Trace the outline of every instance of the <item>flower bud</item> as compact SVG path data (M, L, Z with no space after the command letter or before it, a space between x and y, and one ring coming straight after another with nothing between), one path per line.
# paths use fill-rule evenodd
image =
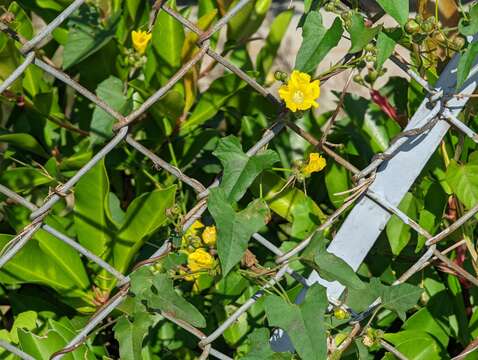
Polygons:
M405 31L409 34L415 34L420 30L420 26L417 21L413 19L409 19L405 25Z

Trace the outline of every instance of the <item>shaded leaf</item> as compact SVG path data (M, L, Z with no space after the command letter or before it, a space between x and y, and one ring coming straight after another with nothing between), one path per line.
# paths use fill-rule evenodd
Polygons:
M390 220L386 226L386 232L391 249L393 254L396 255L400 254L400 253L410 241L412 235L412 231L409 225L404 223L402 220L393 214ZM401 210L412 219L416 219L418 212L418 206L417 201L411 193L406 193L404 197L400 203L399 208Z
M123 93L123 82L119 79L113 76L110 76L99 84L96 90L98 97L107 103L110 107L124 115L128 113L132 110L132 101L127 98ZM101 143L112 136L112 127L116 120L102 109L96 105L90 126L91 138L91 142L94 144Z
M326 250L326 240L322 232L318 232L313 237L310 243L301 256L301 261L316 270L322 278L328 281L337 281L349 288L361 289L365 288L365 284L360 279L352 268L342 259L331 253Z
M181 133L186 133L196 127L201 125L218 113L222 106L239 90L245 87L246 83L240 79L236 74L228 74L215 80L214 80L206 92L202 94L192 113L181 128Z
M139 360L143 359L141 354L143 341L148 332L149 327L155 322L152 315L146 312L138 312L140 311L134 313L134 318L131 322L127 317L121 317L114 327L114 335L119 344L120 357L123 359Z
M299 305L290 303L286 301L281 297L274 295L268 295L265 300L264 304L266 315L270 325L279 327L285 330L290 338L300 358L306 360L324 360L327 356L327 352L326 333L324 323L324 315L328 305L328 301L325 288L316 283L310 287L303 302Z
M48 158L48 155L40 144L32 135L24 133L17 133L13 134L0 134L0 143L3 142L10 144L15 147L31 152L44 158Z
M106 27L99 26L98 15L96 12L93 16L81 16L70 19L71 24L63 54L63 69L67 69L74 65L79 63L105 46L114 36L114 30L120 18L119 13L112 17Z
M174 289L172 280L165 273L157 274L153 274L147 267L143 267L135 271L131 276L131 291L141 299L145 300L150 308L156 308L177 318L185 321L196 327L206 327L206 321L201 313L191 304L186 301L182 296L178 295ZM155 289L154 293L151 288Z
M221 188L215 188L210 191L208 199L208 208L215 221L217 228L217 248L224 276L240 261L247 247L250 237L262 227L266 224L269 216L269 211L265 202L260 199L256 200L249 204L247 208L241 211L236 213L227 198L225 191Z
M254 183L251 189L252 193L256 196L260 195L262 190L263 197L272 211L288 221L292 223L301 211L295 207L306 208L309 220L309 228L314 228L327 218L316 203L301 190L292 186L288 187L284 190L286 181L272 171L265 171Z
M143 244L145 237L151 234L155 231L167 221L166 210L173 206L176 192L176 185L165 189L155 190L149 193L145 193L134 199L127 209L123 223L118 233L113 246L114 262L116 268L122 272L126 271L130 262L139 249Z
M265 328L258 328L253 331L247 338L250 346L250 350L241 360L282 360L291 359L292 354L288 353L279 353L275 352L271 349L270 342L270 337L269 330Z
M463 19L465 18L460 19L460 21L458 27L460 33L466 36L471 36L475 35L478 31L478 5L476 2L471 8L469 11L468 16L468 20Z
M14 168L3 171L0 175L0 183L6 186L12 190L16 192L22 192L27 190L31 190L37 186L50 184L54 182L54 180L41 171L33 168L19 167Z

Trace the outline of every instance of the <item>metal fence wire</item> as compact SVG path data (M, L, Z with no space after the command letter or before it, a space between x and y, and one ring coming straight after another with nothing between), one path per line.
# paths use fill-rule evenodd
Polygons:
M5 24L0 22L0 29L22 44L21 51L25 60L0 86L1 94L32 64L69 86L115 118L115 134L101 150L65 183L57 187L39 207L1 184L0 193L31 211L31 223L19 232L0 257L0 268L13 258L40 228L51 234L106 270L117 279L117 293L93 315L85 327L63 348L52 355L52 359L59 359L82 344L90 333L127 297L130 279L70 237L43 222L53 206L72 190L80 178L117 146L125 142L151 160L156 167L168 172L197 192L198 202L186 216L183 225L184 232L206 211L208 191L220 183L219 177L207 188L198 181L183 174L179 169L160 158L129 135L129 125L145 113L160 99L199 61L207 55L243 80L252 88L281 109L274 124L264 131L262 138L246 152L248 156L254 155L279 134L287 129L297 134L352 173L356 184L353 195L324 222L315 231L327 229L351 205L356 204L327 249L343 259L356 270L393 214L426 239L426 248L421 258L406 271L395 283L402 283L434 261L440 261L476 286L478 281L474 276L448 258L446 254L456 248L456 244L441 252L436 245L478 213L478 204L446 229L434 235L429 233L398 208L398 204L429 159L450 127L457 129L477 143L478 135L463 123L457 117L475 89L478 78L478 65L474 66L465 85L459 92L455 91L457 58L452 59L434 87L414 72L403 59L395 55L390 59L426 90L427 96L405 130L396 137L387 150L376 156L366 168L360 170L336 153L326 140L340 108L340 100L336 112L327 123L322 137L318 139L287 119L287 111L276 97L254 79L210 47L209 39L221 29L252 0L242 0L205 32L160 0L154 3L149 25L151 29L159 11L164 11L190 31L198 35L197 45L200 50L171 77L168 82L135 110L125 117L68 75L55 67L37 51L47 43L49 35L86 1L76 0L29 41L24 39ZM296 301L300 302L306 290L313 282L318 281L326 286L331 304L342 307L351 314L350 322L355 325L346 343L359 332L361 320L380 303L378 298L365 312L357 313L341 304L338 299L344 288L336 282L331 283L321 279L314 273L307 280L289 267L288 260L303 250L310 242L314 233L286 254L257 232L252 237L275 255L279 269L273 278L240 307L212 333L206 334L189 324L167 313L161 315L197 337L202 359L212 356L219 359L232 359L213 348L213 342L263 295L266 289L281 280L287 274L303 285L304 290ZM276 331L270 341L275 350L292 350L288 337L280 331ZM0 346L23 359L34 359L18 348L0 339ZM171 250L171 243L167 241L144 263L151 263ZM381 345L387 350L400 355L391 345L382 340ZM383 13L371 19L377 21Z

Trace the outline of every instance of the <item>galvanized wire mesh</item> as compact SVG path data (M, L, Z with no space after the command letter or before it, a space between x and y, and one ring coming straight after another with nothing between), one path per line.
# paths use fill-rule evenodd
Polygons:
M128 295L129 278L71 238L44 222L53 206L72 190L81 177L116 147L125 142L151 160L156 167L170 173L197 193L198 203L186 216L183 223L183 230L188 229L207 209L208 190L220 184L220 177L207 187L195 179L189 177L142 145L129 134L129 125L148 111L151 106L160 99L199 61L207 55L243 80L253 89L273 103L279 110L276 121L264 133L261 139L246 152L252 157L279 134L287 129L297 134L352 173L357 185L352 196L318 227L314 233L328 228L352 205L366 198L371 200L391 215L395 215L414 230L427 239L426 249L420 259L395 282L402 283L437 259L477 286L477 279L446 256L456 245L440 252L435 245L456 230L478 213L478 204L446 229L434 235L430 234L398 208L397 200L390 201L372 189L379 168L393 162L395 157L403 150L403 145L407 144L407 151L413 151L413 139L429 133L438 126L443 126L443 135L451 125L478 143L478 134L456 118L476 86L477 65L472 70L468 82L462 91L455 93L454 87L443 88L431 86L417 74L402 60L394 55L391 60L429 92L423 104L428 109L418 114L421 126L408 129L397 136L387 150L375 157L366 168L359 170L333 150L327 141L327 136L332 127L341 105L340 100L337 110L329 121L320 140L287 119L287 111L271 92L210 47L209 39L224 27L232 17L252 0L241 0L223 17L207 31L202 31L182 15L159 0L153 6L150 29L159 11L165 11L186 28L199 36L197 43L199 50L195 56L181 67L169 80L138 108L124 117L90 91L41 56L38 51L49 35L86 1L76 0L32 39L27 41L0 22L0 29L22 44L21 51L25 60L0 86L0 93L7 89L32 64L69 86L116 119L114 137L65 183L57 187L39 207L1 184L0 192L31 211L31 223L19 232L0 257L0 268L16 255L35 233L41 228L72 247L85 257L110 273L117 281L117 293L93 315L86 326L62 349L58 350L51 358L60 359L65 354L75 350L87 337ZM288 261L303 250L310 242L313 234L289 251L285 253L257 232L252 237L275 255L279 269L271 279L213 332L206 334L189 324L167 313L161 315L198 338L198 346L203 350L199 358L204 359L210 355L219 359L231 359L212 347L213 342L260 298L265 294L265 290L279 281L287 274L307 288L312 283L290 268ZM336 306L341 306L351 314L351 323L356 324L343 346L359 333L360 326L359 321L368 315L379 303L379 299L365 312L357 313L341 304L334 295L340 295L341 290L329 293L329 301ZM171 243L167 241L150 258L138 265L153 263L171 250ZM29 355L12 345L0 340L0 346L24 359L34 359ZM362 261L365 254L354 254L355 248L341 249L350 253L353 258ZM442 77L455 81L456 77L449 68ZM394 348L382 340L382 347L401 356ZM362 214L364 223L370 220ZM372 245L376 239L369 239ZM434 150L439 145L437 139Z

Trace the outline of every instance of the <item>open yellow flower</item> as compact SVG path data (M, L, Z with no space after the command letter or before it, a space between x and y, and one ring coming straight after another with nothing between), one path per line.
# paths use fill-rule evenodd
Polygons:
M310 75L294 70L290 76L287 84L281 86L278 92L281 99L285 101L287 108L294 112L298 110L306 110L312 107L316 108L319 106L316 100L320 95L320 80L311 81Z
M207 226L204 230L202 234L202 239L204 243L205 244L212 247L213 246L215 246L217 237L217 233L216 228L213 224L213 226Z
M198 271L211 269L215 266L215 262L214 257L202 248L198 248L193 252L188 255L188 268L193 272L198 272ZM193 274L185 278L189 281L194 278L199 276L199 274Z
M319 153L310 153L309 156L309 160L307 164L302 168L302 173L306 176L310 176L312 173L321 171L326 165L326 159L322 157Z
M132 40L133 46L136 51L141 54L145 54L144 53L148 44L152 37L152 34L142 30L136 31L132 30Z

